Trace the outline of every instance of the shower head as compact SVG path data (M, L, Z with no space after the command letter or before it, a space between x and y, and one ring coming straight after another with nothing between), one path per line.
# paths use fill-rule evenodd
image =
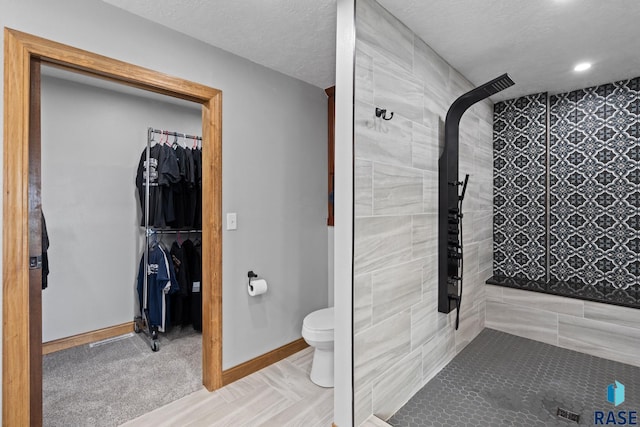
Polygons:
M511 78L506 73L464 94L455 100L448 111L446 121L457 129L457 124L465 111L471 106L476 103L501 91L506 89L515 84Z
M484 89L487 94L487 96L491 96L514 85L515 84L511 78L506 73L502 75L479 87L480 88Z

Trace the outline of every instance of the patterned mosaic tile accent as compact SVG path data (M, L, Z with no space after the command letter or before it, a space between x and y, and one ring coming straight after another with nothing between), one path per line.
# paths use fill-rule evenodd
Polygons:
M546 94L543 93L497 103L494 107L494 275L533 280L545 279L546 273Z
M625 300L625 294L637 292L640 267L640 170L639 154L640 148L640 78L633 79L575 91L550 97L550 280L571 283L579 291L601 300Z
M612 361L489 329L485 330L398 411L388 421L394 427L509 426L520 427L579 426L590 426L594 424L595 411L637 411L640 407L640 368ZM616 407L607 401L608 386L617 380L625 385L625 401ZM578 422L565 420L558 416L558 407L581 415Z

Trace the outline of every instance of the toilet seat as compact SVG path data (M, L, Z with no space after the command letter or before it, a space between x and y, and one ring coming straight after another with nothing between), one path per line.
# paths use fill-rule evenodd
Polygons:
M306 316L303 321L303 329L302 334L304 338L314 341L332 341L334 338L334 311L333 307L328 308L315 311Z

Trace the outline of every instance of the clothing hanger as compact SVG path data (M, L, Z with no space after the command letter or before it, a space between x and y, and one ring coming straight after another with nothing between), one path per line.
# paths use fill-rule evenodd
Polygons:
M149 248L152 249L156 247L158 243L158 236L156 232L152 232L150 241Z
M178 138L177 134L175 135L174 136L174 140L172 146L173 149L176 149L178 145Z

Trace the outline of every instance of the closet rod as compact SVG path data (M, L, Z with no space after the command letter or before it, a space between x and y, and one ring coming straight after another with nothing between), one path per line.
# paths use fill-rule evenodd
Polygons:
M202 137L198 136L189 135L177 132L163 130L150 128L151 132L159 134L162 134L171 136L182 137L188 139L194 139L202 141Z
M158 234L168 234L187 233L200 233L203 231L201 230L149 230L149 235Z

